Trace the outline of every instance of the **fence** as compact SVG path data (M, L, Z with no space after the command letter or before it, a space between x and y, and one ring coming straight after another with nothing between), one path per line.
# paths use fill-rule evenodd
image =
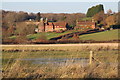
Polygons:
M91 65L93 62L93 60L98 62L101 63L103 63L94 57L94 52L92 51L90 51L89 64Z

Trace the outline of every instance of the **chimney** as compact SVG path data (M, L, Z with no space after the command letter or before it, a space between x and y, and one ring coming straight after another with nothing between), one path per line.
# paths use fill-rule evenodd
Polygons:
M92 17L92 22L95 22L93 18Z
M40 22L43 22L43 18L42 19L41 17Z
M46 17L45 22L45 24L49 25L48 24L48 19Z

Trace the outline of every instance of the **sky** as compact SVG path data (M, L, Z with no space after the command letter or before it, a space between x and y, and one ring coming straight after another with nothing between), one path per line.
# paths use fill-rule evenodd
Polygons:
M105 12L109 9L110 9L114 12L118 12L118 4L117 0L113 1L113 2L110 0L108 1L110 2L104 1L105 2L100 2L100 0L97 0L97 2L93 0L92 2L88 2L88 0L84 0L84 3L83 1L79 2L81 1L77 2L78 1L74 0L74 3L73 0L69 0L69 2L65 1L67 2L62 2L62 0L55 0L57 1L51 0L44 0L40 1L40 0L39 1L33 0L35 1L31 0L27 1L27 0L24 2L22 0L20 1L18 0L18 2L13 0L4 0L2 3L2 8L3 10L14 11L20 11L31 12L35 13L39 12L44 13L86 13L88 9L89 8L96 5L101 4L105 5L104 6Z
M0 1L7 2L118 2L120 0L2 0Z

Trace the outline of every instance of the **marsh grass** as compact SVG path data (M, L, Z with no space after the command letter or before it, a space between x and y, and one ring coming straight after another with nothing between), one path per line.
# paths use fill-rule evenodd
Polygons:
M31 67L26 65L22 66L21 64L21 66L17 63L18 64L13 67L15 68L11 68L11 70L6 71L8 72L3 72L4 77L3 75L3 77L8 78L31 78L35 79L40 78L117 78L118 76L118 74L117 65L111 66L113 65L103 64L105 65L98 64L100 65L96 64L92 64L91 66L89 65L85 67L84 67L79 64L69 65L68 63L68 65L56 67L51 65L43 66L37 66ZM9 74L6 74L7 73Z
M22 78L30 79L49 78L117 78L118 76L118 51L117 47L113 46L96 46L92 47L88 46L78 47L66 46L68 47L23 47L3 47L3 58L2 56L3 62L3 69L2 67L3 74L3 78ZM23 61L19 59L28 58L74 58L79 58L83 57L85 58L89 58L89 52L90 50L94 51L94 54L95 58L96 58L102 62L103 63L101 63L94 61L93 61L92 65L87 64L89 65L83 66L82 64L74 63L73 65L74 60L67 60L65 64L61 64L61 62L59 65L51 64L32 64L32 62L28 61ZM16 52L13 52L17 49L19 50ZM22 51L18 51L20 50L22 50ZM11 51L12 49L13 51ZM113 64L114 63L116 64Z

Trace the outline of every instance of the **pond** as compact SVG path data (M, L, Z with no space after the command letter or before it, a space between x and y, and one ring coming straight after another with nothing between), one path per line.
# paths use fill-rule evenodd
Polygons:
M60 66L69 65L73 64L71 65L78 64L79 64L84 67L88 65L89 63L89 58L25 58L21 59L15 59L18 60L31 62L34 66L34 64L39 64L37 65L42 64L43 66L43 64L47 65L48 64L56 66ZM103 64L112 65L116 65L119 63L115 62L114 63L112 62L105 62L101 64L105 65ZM99 62L98 62L95 64L99 64Z
M18 60L27 61L31 61L33 65L34 64L50 64L59 65L72 64L77 64L75 63L80 64L84 66L88 64L89 63L89 59L87 58L26 58L24 59L16 59Z

